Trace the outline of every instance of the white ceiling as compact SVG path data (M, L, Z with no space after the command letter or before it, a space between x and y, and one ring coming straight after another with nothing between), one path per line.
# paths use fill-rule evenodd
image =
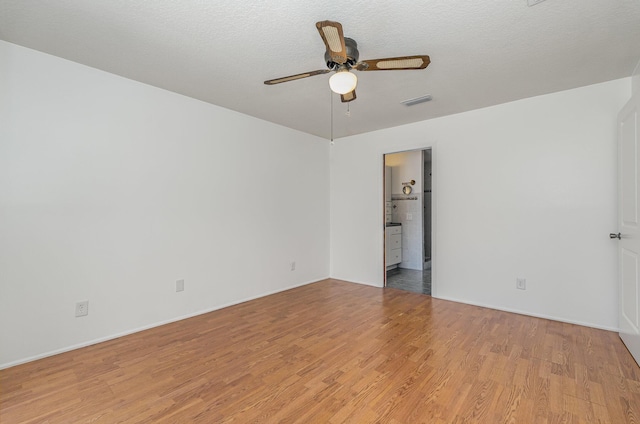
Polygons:
M319 20L341 21L345 35L357 40L361 60L428 53L432 63L426 70L358 72L357 99L350 104L350 113L334 94L334 138L386 128L543 94L630 76L640 57L640 0L548 0L529 8L526 0L399 0L393 1L359 0L344 1L328 0L145 1L111 0L0 0L0 39L18 44L325 138L331 137L331 97L327 74L272 86L263 85L265 80L324 68L324 45L314 25ZM407 108L401 101L430 93L435 100Z

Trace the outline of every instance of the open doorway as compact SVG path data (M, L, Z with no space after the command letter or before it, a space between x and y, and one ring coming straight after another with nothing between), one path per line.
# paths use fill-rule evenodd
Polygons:
M385 184L385 286L430 295L431 295L432 279L431 259L433 255L432 248L432 149L428 149L384 154Z

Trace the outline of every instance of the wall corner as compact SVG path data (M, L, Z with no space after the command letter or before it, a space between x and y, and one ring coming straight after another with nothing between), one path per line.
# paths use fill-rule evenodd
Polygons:
M639 60L632 74L632 96L634 95L638 95L639 92L640 94L640 60Z

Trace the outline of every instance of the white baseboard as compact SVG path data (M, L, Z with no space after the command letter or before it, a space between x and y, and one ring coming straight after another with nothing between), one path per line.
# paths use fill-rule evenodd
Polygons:
M2 364L0 364L0 370L52 356L85 347L121 337L160 326L190 318L242 303L288 290L328 279L331 277L327 277L317 280L309 281L292 285L287 287L253 296L236 301L231 302L189 314L154 323L115 334L110 335L47 352Z
M377 285L370 282L351 280L338 277L328 277L335 280L343 281L349 283L359 284L378 288L382 288L384 286L380 285Z
M432 296L433 298L465 304L512 313L555 321L587 327L604 330L615 332L619 332L619 329L614 327L602 326L597 324L567 319L562 317L558 317L544 314L541 314L509 308L475 302L472 301L448 297L436 296Z
M0 370L52 356L62 353L85 347L164 325L190 318L249 301L306 285L315 283L329 278L355 284L359 284L379 288L383 287L367 282L349 280L337 277L326 277L320 279L300 283L276 290L220 305L193 313L177 317L103 337L32 356L3 364L0 364ZM449 301L517 314L572 324L614 332L619 332L619 328L597 325L597 324L574 320L526 311L475 302L464 299L460 299L448 297L432 296L437 299Z
M534 313L529 311L525 311L509 308L475 302L464 299L460 299L449 297L436 296L432 294L432 298L470 305L522 315L545 319L592 328L615 332L619 332L619 328L599 325L597 324L580 321L572 320L560 317ZM364 282L348 280L335 277L330 277L332 278L347 282L361 284L381 288L369 282Z

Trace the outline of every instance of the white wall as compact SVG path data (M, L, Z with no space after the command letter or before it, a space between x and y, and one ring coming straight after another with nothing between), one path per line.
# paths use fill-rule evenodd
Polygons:
M8 43L0 42L0 363L2 367L284 289L325 278L329 275L329 152L328 141L195 100ZM74 318L74 302L89 299L89 316ZM175 293L175 280L185 279L186 291ZM297 262L295 271L289 271L292 260Z
M412 179L416 182L412 187L412 194L422 192L422 169L423 167L421 151L410 151L408 152L403 152L386 155L385 160L385 165L392 167L392 195L403 195L403 183L409 183Z
M616 226L616 115L630 96L631 79L627 78L572 90L533 98L488 108L338 140L331 149L331 277L379 286L383 284L382 156L386 153L433 146L434 234L434 296L610 329L617 329L616 245L607 238ZM516 277L527 278L527 291L516 290ZM429 103L418 107L437 107L437 103Z
M635 94L640 94L640 61L639 61L636 66L632 76L632 92L635 96Z

